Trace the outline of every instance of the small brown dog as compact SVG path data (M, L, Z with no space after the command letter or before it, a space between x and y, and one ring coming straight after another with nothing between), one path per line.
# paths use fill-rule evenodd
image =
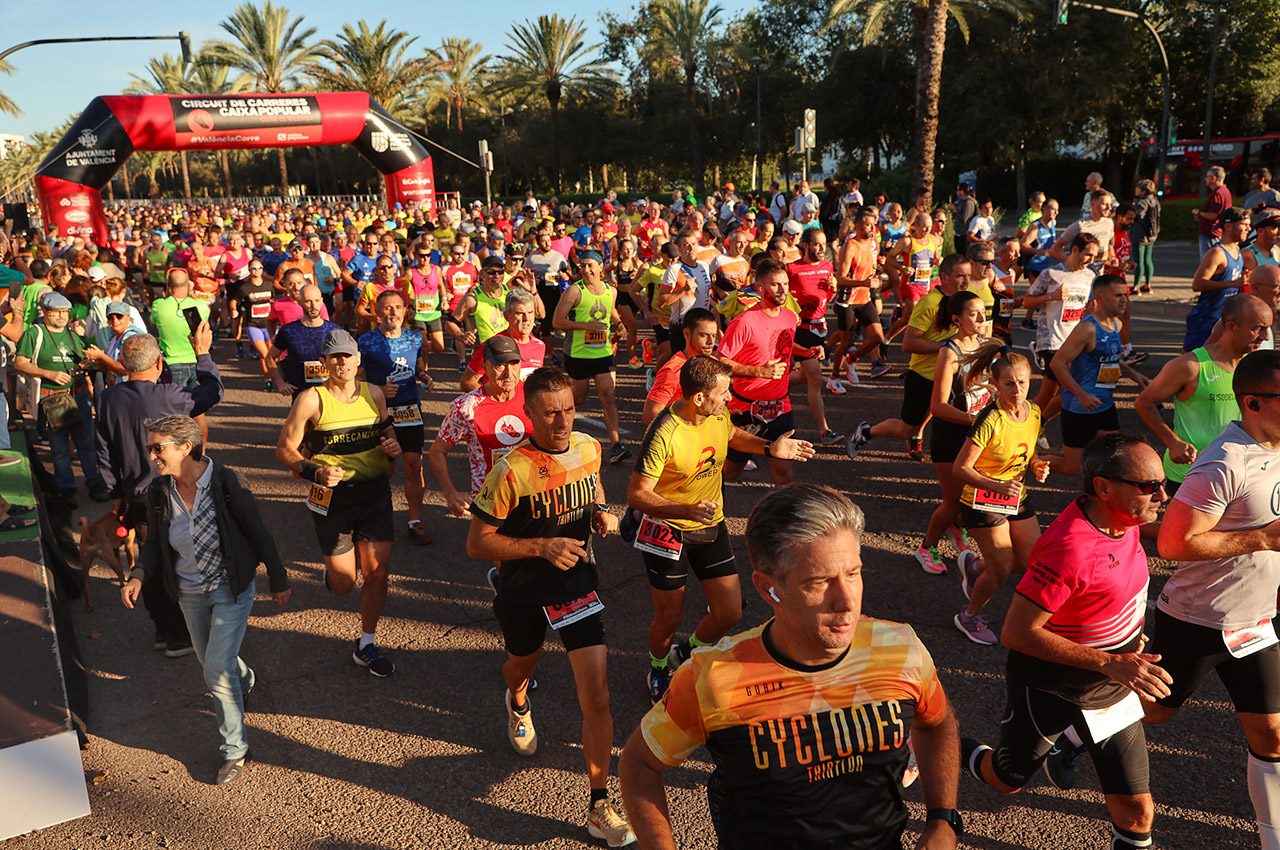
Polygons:
M79 543L79 555L83 578L85 611L92 611L89 586L90 570L94 560L101 560L112 569L121 585L126 582L128 574L135 564L135 531L124 527L116 511L110 510L92 523L82 516L79 521L81 528Z

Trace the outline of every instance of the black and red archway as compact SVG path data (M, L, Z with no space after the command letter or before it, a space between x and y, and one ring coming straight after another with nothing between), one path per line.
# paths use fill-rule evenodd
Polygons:
M383 174L388 204L435 203L432 159L418 138L363 92L273 94L103 96L95 99L40 165L36 185L46 228L56 227L61 235L89 237L101 243L107 240L107 227L100 192L134 150L206 150L351 144Z

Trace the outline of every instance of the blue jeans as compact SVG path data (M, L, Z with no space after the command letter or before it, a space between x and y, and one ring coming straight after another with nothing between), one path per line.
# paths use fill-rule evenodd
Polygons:
M56 485L62 492L75 492L76 480L72 469L71 448L74 444L87 487L104 486L97 465L93 415L89 394L85 391L76 393L76 399L82 421L72 429L59 432L49 427L41 411L38 425L49 441Z
M181 592L179 601L198 661L202 665L205 683L213 695L222 743L219 748L225 760L241 758L249 751L244 724L243 694L252 688L255 681L255 674L238 656L255 596L255 588L252 584L237 598L229 585L225 584L212 591Z
M197 385L196 368L196 363L183 363L179 364L171 363L167 363L173 384L180 387L193 387Z
M1220 238L1201 235L1198 237L1199 253L1201 258L1214 246L1220 242Z

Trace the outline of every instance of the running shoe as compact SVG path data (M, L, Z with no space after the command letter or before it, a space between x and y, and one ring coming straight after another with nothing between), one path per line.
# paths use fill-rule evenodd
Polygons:
M651 666L646 675L646 686L651 704L655 704L661 700L670 684L671 674L668 667L658 668Z
M921 544L913 555L923 570L927 573L935 575L943 575L947 573L948 569L936 546L926 548Z
M648 338L641 341L642 359L645 365L652 365L654 361L654 348L652 343Z
M966 550L958 556L958 564L961 576L961 588L966 600L971 599L971 594L976 582L982 571L982 560L971 550Z
M684 662L690 658L691 652L690 642L686 639L676 639L672 644L667 656L669 670L677 670Z
M166 644L164 651L164 655L169 658L180 658L194 653L194 649L189 637L179 638L180 639L169 640Z
M923 462L927 460L927 456L923 448L922 438L918 437L912 437L907 440L907 453L910 459L919 462Z
M834 446L839 444L845 440L845 436L833 430L829 429L819 436L819 444L823 446Z
M247 759L247 756L226 760L217 772L214 784L219 786L231 784L241 777L244 771Z
M1021 321L1020 325L1023 329L1030 330L1037 330L1037 323L1033 318L1027 317Z
M1074 788L1079 757L1082 751L1074 746L1063 733L1058 739L1049 753L1044 763L1045 772L1051 782L1057 789L1068 790Z
M892 364L882 359L877 359L872 362L869 373L869 376L874 379L880 378L888 373L893 369Z
M651 389L654 383L656 374L654 367L648 367L645 372L645 388L646 394Z
M1140 294L1144 295L1148 295L1152 293L1152 286L1145 284L1139 288Z
M1150 357L1148 352L1133 349L1128 354L1122 355L1121 362L1127 365L1135 365L1144 361Z
M275 386L273 380L269 378L266 378L264 384L265 391L271 393L275 392Z
M606 798L596 801L590 805L587 816L587 830L591 837L604 840L609 848L628 846L636 842L636 838L628 822Z
M843 382L838 379L834 379L828 378L825 384L827 391L835 395L843 395L847 393L847 390Z
M848 457L855 458L859 450L868 442L871 437L870 431L871 427L870 423L862 420L846 443L846 452Z
M497 585L499 577L499 572L497 567L492 567L491 565L486 574L486 581L495 596L497 595L498 591Z
M532 717L531 706L526 696L526 711L522 714L517 713L512 707L510 690L506 689L504 696L504 703L508 717L508 736L510 742L517 754L527 757L533 756L537 749L537 736Z
M416 544L424 546L433 544L433 538L427 531L421 522L409 523L407 532L410 540Z
M374 676L380 678L387 678L395 672L395 666L388 655L379 647L372 642L361 649L357 641L357 648L352 654L353 661L358 665L366 668Z
M610 458L610 463L617 464L624 462L632 457L632 452L624 443L620 442L611 447Z
M847 383L853 386L859 385L859 377L856 368L856 363L851 361L846 364L844 372Z
M632 356L628 362L628 369L637 370L644 368L644 364L638 356Z
M962 609L954 616L953 621L958 630L974 643L986 646L992 646L998 644L998 639L985 620L981 615L970 614L967 610Z
M967 530L958 528L957 526L949 526L947 533L956 551L958 560L965 552L972 552L969 535Z

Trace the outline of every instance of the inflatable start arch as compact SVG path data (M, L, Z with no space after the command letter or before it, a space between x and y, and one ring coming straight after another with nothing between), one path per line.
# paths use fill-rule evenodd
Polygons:
M37 169L36 185L46 228L56 227L62 236L84 236L104 244L108 236L100 192L133 151L295 147L320 145L351 144L383 174L388 204L425 202L434 205L433 167L430 156L419 140L363 92L223 95L125 95L96 97Z

